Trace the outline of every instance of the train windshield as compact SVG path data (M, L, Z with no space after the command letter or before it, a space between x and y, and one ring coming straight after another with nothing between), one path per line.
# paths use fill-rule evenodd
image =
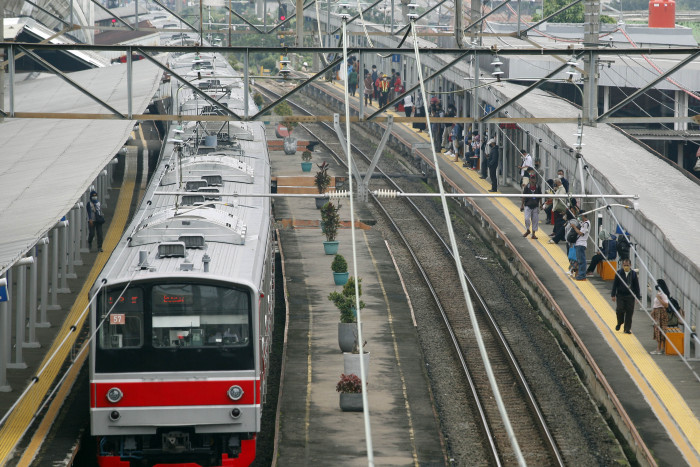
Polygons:
M134 285L126 289L116 289L103 292L98 299L95 325L99 327L96 354L96 372L161 371L165 370L182 371L247 370L254 368L254 356L251 294L247 288L242 287L192 283L159 283Z
M187 284L166 284L153 286L151 295L152 309L153 346L158 348L169 347L200 347L245 346L250 341L249 328L249 294L240 290L207 285Z

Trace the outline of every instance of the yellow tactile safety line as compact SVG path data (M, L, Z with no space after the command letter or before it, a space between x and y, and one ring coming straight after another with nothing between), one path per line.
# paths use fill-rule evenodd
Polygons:
M114 216L105 237L104 245L105 251L98 254L95 262L57 336L41 364L38 368L42 368L55 351L56 355L48 365L38 382L32 388L10 416L0 431L0 466L5 463L19 441L23 433L51 387L76 340L77 332L70 333L70 328L74 323L80 329L84 322L87 315L77 322L79 316L85 309L88 303L88 293L108 259L111 252L116 246L125 227L128 218L134 186L134 180L127 180L122 184ZM61 342L67 334L71 334L62 347L58 348Z
M652 409L688 462L700 462L700 423L677 390L635 336L613 332L613 328L616 323L616 313L607 297L603 297L599 291L588 281L578 282L565 278L564 283L608 343L639 388ZM558 246L544 242L551 237L545 235L534 242L538 251L552 269L563 274L568 267L568 257ZM512 199L502 198L495 198L491 200L506 216L511 223L524 230L524 221L517 205ZM441 154L442 161L455 165L484 191L490 188L490 183L478 177L478 172L461 167L462 162L456 163L447 156Z

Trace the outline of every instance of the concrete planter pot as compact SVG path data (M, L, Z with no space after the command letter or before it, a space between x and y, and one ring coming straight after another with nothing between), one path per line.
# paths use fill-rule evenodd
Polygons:
M344 375L354 374L361 378L360 369L360 358L362 357L365 369L366 375L366 381L369 381L369 372L370 352L366 352L362 355L348 352L343 352L344 366Z
M340 393L340 400L339 405L342 411L347 412L359 412L363 411L362 393Z
M333 272L334 278L334 282L336 286L341 286L345 285L348 281L349 277L349 272L343 272L341 273Z
M323 243L324 247L324 251L326 255L333 255L337 254L339 246L339 241L324 241Z
M352 352L355 342L357 338L357 323L338 323L338 341L339 347L342 352Z

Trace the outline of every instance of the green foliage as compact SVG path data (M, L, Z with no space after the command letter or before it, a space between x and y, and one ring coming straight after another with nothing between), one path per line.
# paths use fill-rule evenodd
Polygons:
M261 93L257 92L255 92L253 96L254 103L259 107L263 107L262 106L264 102L264 98Z
M293 112L290 105L285 101L282 101L274 107L274 112L276 115L283 116L292 116Z
M342 205L335 205L329 200L321 209L321 216L322 230L326 237L327 241L335 241L340 224L340 220L339 211ZM342 271L334 271L338 273Z
M312 159L312 154L310 151L306 150L301 154L302 161L307 162L311 161Z
M329 294L328 299L333 302L340 312L340 323L352 323L356 322L356 315L355 286L354 277L350 277L348 281L343 288L341 292L333 292ZM360 299L360 310L365 308L365 303ZM362 296L361 287L359 289L359 295ZM361 285L361 277L358 281L358 285Z
M350 393L354 394L358 393L362 393L362 384L361 380L357 375L353 374L347 375L341 373L341 377L339 381L336 386L336 391L340 393Z
M339 254L336 254L332 263L331 266L332 271L336 273L344 273L348 271L348 266L347 262L343 256Z
M582 1L576 5L562 12L556 16L549 19L550 22L557 23L582 23L584 20L584 6ZM544 17L537 14L533 15L532 20L535 22L554 13L563 7L570 4L572 0L543 0L544 4Z
M331 181L331 177L328 173L329 166L327 162L324 161L320 164L316 164L319 169L317 173L314 178L314 183L318 190L319 194L324 194L330 185Z

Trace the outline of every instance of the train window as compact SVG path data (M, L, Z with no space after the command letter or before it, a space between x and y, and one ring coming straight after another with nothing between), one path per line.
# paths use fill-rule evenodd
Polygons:
M138 348L143 345L144 330L143 323L143 292L141 288L131 287L121 294L121 290L109 291L102 296L98 303L99 309L97 326L101 323L99 335L99 344L102 349Z
M219 347L239 347L248 345L250 340L250 297L248 292L242 289L194 284L164 284L154 286L152 290L152 343L154 348Z

